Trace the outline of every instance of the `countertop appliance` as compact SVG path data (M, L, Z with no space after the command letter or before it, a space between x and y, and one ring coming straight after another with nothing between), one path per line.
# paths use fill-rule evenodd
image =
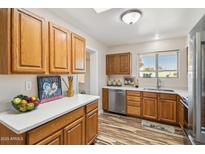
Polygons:
M189 99L188 106L189 106L188 113L188 122L189 134L193 139L195 141L204 144L205 142L205 14L200 21L197 24L191 31L189 34L189 38L188 57L188 86L189 96L188 101Z
M111 112L122 114L126 114L126 99L125 90L113 89L109 89L109 106L108 110Z

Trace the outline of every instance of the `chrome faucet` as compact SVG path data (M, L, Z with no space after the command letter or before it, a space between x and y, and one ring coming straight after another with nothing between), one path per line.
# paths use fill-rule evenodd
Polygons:
M161 87L161 82L160 78L157 77L157 89L160 89Z

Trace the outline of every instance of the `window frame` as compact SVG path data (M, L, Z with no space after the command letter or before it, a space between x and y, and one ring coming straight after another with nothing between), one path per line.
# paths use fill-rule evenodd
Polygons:
M180 68L179 70L180 66L179 68L180 63L179 52L181 50L177 49L174 49L176 50L159 51L154 52L140 53L138 55L138 60L137 64L138 66L138 77L141 78L146 79L157 78L172 79L178 79L180 76ZM159 57L160 53L167 53L169 52L173 52L173 53L175 52L177 56L177 70L176 68L177 76L175 77L160 77L158 76L159 72L174 71L172 70L165 70L159 71L158 67L159 65ZM139 62L140 56L142 56L143 55L154 55L155 59L155 77L141 77L140 74L141 72L145 72L146 71L141 71L140 69Z
M138 59L139 57L138 61L140 58L140 56L143 55L153 55L154 56L155 66L153 67L155 67L153 72L155 72L155 77L149 77L152 78L156 78L157 76L157 61L156 54L152 52L148 53L145 53L139 54ZM141 71L139 66L139 71L138 76L141 78L150 78L148 77L140 77L140 72L148 72L146 71ZM139 61L138 62L138 67L139 65Z

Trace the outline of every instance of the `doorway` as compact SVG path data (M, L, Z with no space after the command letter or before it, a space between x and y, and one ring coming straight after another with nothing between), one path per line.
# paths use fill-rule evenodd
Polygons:
M86 94L97 95L98 93L98 62L97 53L96 51L89 48L87 48L86 51L86 73L78 75L78 92L82 94Z

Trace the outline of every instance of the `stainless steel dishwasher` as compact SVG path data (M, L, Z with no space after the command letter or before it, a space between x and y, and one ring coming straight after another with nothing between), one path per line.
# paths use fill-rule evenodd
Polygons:
M112 112L122 114L126 114L126 99L125 90L111 89L109 89L109 111Z

